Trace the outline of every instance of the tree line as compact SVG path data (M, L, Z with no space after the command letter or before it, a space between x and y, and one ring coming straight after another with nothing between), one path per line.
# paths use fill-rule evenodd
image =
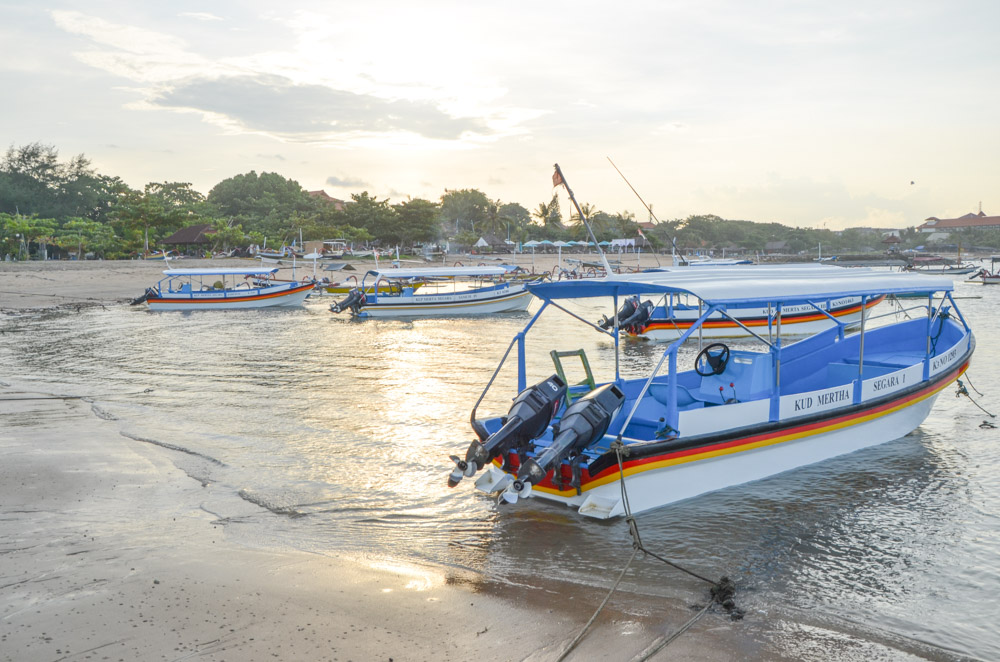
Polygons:
M107 259L136 257L148 249L162 249L161 241L183 227L199 224L211 225L212 251L225 251L250 245L277 247L298 240L343 239L355 245L408 248L417 244L449 244L453 249L468 250L483 236L497 243L535 240L584 240L589 237L576 212L564 217L556 194L531 210L516 202L493 199L477 189L446 190L437 201L416 198L393 204L364 192L353 194L347 204L337 205L322 196L311 195L300 184L277 173L252 171L223 179L204 195L185 182L150 182L140 190L131 188L119 177L98 173L83 154L61 161L56 147L37 142L8 149L0 162L0 255L88 254ZM874 240L860 231L833 232L746 221L728 221L709 214L660 222L640 235L638 223L630 212L608 213L584 203L581 207L598 240L636 238L650 249L668 249L675 238L682 251L763 251L768 241L784 240L789 252L812 251L822 244L825 253L859 249Z

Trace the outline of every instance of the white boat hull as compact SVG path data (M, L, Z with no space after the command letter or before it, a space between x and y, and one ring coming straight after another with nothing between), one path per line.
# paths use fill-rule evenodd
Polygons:
M280 306L297 306L302 304L312 290L312 284L276 292L268 292L269 288L256 291L239 292L227 291L212 292L212 291L196 292L186 295L176 293L167 295L163 298L150 298L147 302L149 309L155 311L225 310L262 308Z
M810 306L798 306L782 312L781 329L783 335L812 335L832 327L837 323ZM658 342L677 340L701 316L697 310L677 310L671 319L653 317L637 336ZM723 338L750 337L749 333L739 325L721 316L715 316L704 323L699 332L703 338ZM768 336L767 316L774 313L765 307L732 308L729 313L746 326L763 337ZM851 327L861 321L860 297L852 297L847 301L832 306L832 316ZM870 309L883 299L880 298L867 304ZM776 326L772 323L772 333L776 333Z
M751 482L900 438L916 429L929 414L938 393L934 393L925 399L883 416L819 434L756 448L644 471L626 477L627 494L632 512L637 513L730 487ZM576 496L564 497L534 488L528 496L560 502L578 508L581 515L604 519L624 515L620 481L616 479L591 488ZM475 483L482 491L491 492L501 489L514 479L494 465L490 465L487 472Z
M472 315L525 311L530 303L532 295L520 285L515 285L507 292L499 294L495 292L483 293L461 293L430 295L423 294L406 297L380 297L377 302L366 304L357 316L376 318L429 316Z

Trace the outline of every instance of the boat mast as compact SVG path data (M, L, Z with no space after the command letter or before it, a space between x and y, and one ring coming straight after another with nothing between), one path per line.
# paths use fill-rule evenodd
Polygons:
M612 271L605 255L603 251L598 243L587 218L577 202L573 193L565 179L558 164L554 164L555 172L553 176L553 186L563 185L566 189L572 202L575 207L591 238L600 257L606 276L610 276Z

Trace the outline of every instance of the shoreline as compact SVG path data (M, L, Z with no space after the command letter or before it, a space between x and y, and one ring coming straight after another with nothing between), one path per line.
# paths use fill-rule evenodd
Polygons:
M200 658L254 660L551 660L578 633L604 596L604 590L588 587L517 588L495 596L496 587L449 578L446 571L405 563L365 563L292 550L251 549L226 538L226 518L205 507L208 489L173 465L168 450L126 438L99 405L80 399L22 399L47 397L5 382L0 385L0 409L8 423L0 432L0 533L4 542L0 631L4 660L104 659L129 660ZM691 617L684 604L638 605L619 593L568 660L631 657ZM725 613L706 616L669 650L685 659L720 660L740 657L719 639L718 631L730 630ZM552 596L570 588L574 595Z
M67 309L128 303L162 278L162 271L168 268L244 268L260 266L259 260L247 258L187 259L168 262L133 260L109 261L46 261L0 262L0 313L22 312L47 309ZM445 262L403 261L406 266L452 266L456 261L469 266L470 258L476 264L515 264L536 273L550 271L558 265L558 255L517 255L477 256L453 255ZM322 261L316 274L321 278L325 275L332 281L344 280L353 275L360 277L375 266L373 260L349 259L343 261L354 267L355 271L322 272ZM630 253L622 263L631 266L635 263L645 268L666 264L663 256L640 254L641 261ZM299 280L313 276L312 264L307 261L297 261L294 270L294 278ZM289 262L283 261L278 267L278 279L293 279L293 268ZM572 260L582 258L590 262L595 256L572 256ZM568 266L568 256L562 256L563 266Z

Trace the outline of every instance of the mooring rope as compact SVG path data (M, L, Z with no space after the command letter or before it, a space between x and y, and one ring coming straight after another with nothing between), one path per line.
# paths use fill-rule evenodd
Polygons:
M988 411L972 398L961 379L957 380L958 389L956 393L956 397L965 396L978 408L992 418L996 418L996 415Z
M981 397L983 396L983 393L979 392L978 390L971 381L968 371L964 374L964 379L968 382L970 387Z
M635 558L640 551L674 568L711 585L711 600L693 617L674 633L652 646L635 658L635 662L644 662L675 640L701 618L716 602L726 609L734 620L742 618L743 612L736 607L734 599L735 585L727 576L716 582L646 549L641 540L637 522L632 513L625 481L624 467L622 457L627 451L620 439L611 444L616 453L623 506L633 544L632 554L622 570L618 578L594 613L574 639L561 653L555 662L563 662L585 636L620 584Z

